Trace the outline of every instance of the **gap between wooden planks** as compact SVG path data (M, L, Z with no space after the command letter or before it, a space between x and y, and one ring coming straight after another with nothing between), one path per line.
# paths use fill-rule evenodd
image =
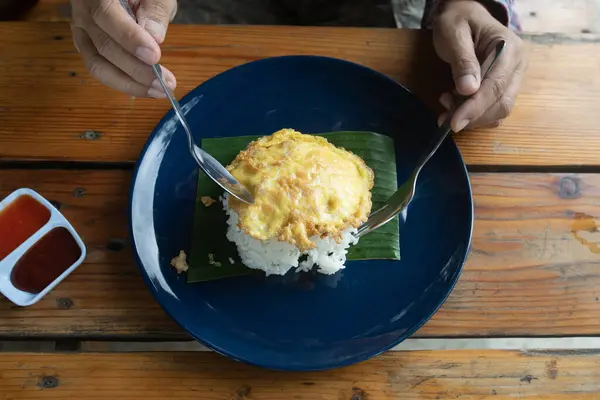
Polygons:
M231 361L213 353L188 353L84 354L42 354L4 353L0 359L0 393L11 399L40 398L95 398L102 399L117 395L129 399L192 399L279 400L283 399L326 400L370 400L497 399L591 400L600 398L600 355L596 353L578 356L559 352L489 351L423 351L387 353L364 363L332 371L294 373L265 370Z
M0 67L3 72L0 79L0 158L17 160L46 160L135 161L148 135L168 108L166 101L131 98L101 86L89 76L72 44L67 23L0 23ZM600 165L600 114L597 109L600 98L600 45L595 38L579 41L554 35L537 35L524 38L530 57L530 66L516 109L501 128L457 135L459 147L470 165ZM236 65L265 57L295 54L311 54L337 57L360 63L386 74L409 87L431 106L439 109L437 98L450 84L448 71L434 54L429 33L420 31L340 28L171 26L164 49L162 63L174 71L179 83L177 94L181 96L205 80Z
M472 174L476 220L471 254L459 282L443 307L415 336L420 337L600 335L600 174ZM6 299L0 299L0 337L32 336L41 337L57 336L102 338L189 339L161 309L146 288L133 260L128 240L127 209L131 171L31 170L0 170L0 198L25 183L47 198L56 202L84 239L88 248L88 256L84 264L37 305L26 308L13 307Z

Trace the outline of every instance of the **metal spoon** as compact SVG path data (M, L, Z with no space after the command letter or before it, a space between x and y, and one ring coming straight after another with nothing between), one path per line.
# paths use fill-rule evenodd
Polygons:
M156 77L172 106L176 115L181 123L187 136L189 150L198 165L212 180L237 199L249 204L253 204L254 200L249 191L230 174L225 167L209 154L195 144L190 129L183 112L176 98L164 81L161 68L159 64L153 64L152 69ZM132 18L136 20L135 16L128 3L127 0L120 0L121 4Z
M450 110L446 119L436 132L426 151L422 155L408 180L405 181L383 206L371 214L366 222L360 226L355 236L360 237L374 230L387 223L406 208L414 196L416 184L419 174L424 166L438 149L451 131L450 123L454 112L469 97L457 96L454 107ZM506 45L506 41L502 40L495 45L494 50L483 63L481 70L485 71L482 76L482 81L485 79L503 51Z

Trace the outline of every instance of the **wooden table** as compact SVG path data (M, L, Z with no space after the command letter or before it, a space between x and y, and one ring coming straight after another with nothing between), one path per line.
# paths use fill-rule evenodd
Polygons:
M582 349L456 349L460 338L527 338L534 346L539 337L590 337L577 343L593 343L600 334L600 45L596 39L582 41L549 35L525 36L531 66L515 111L501 128L464 133L455 138L471 170L476 215L471 255L455 290L440 311L414 336L428 342L442 338L451 350L411 350L393 351L362 364L338 370L318 373L276 373L242 365L208 352L185 351L189 337L166 316L148 292L132 259L127 230L127 200L132 167L148 135L168 107L167 102L130 98L103 87L89 77L71 43L68 25L60 23L1 23L0 36L0 197L23 185L35 189L59 206L83 237L88 248L87 262L36 306L21 309L0 298L0 340L40 340L42 353L27 352L16 342L2 342L6 352L0 354L0 399L77 398L304 399L526 399L600 399L600 350L594 344ZM361 63L399 80L437 109L436 96L450 85L447 69L435 58L428 33L393 30L303 28L195 27L173 26L163 50L163 62L177 74L179 96L219 72L239 64L264 57L291 54L329 55ZM169 341L168 347L136 343L123 347L123 342ZM133 351L160 348L172 351Z

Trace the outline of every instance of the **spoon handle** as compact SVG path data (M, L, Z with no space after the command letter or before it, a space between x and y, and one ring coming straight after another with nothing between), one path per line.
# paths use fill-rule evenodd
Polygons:
M167 86L163 78L162 70L159 64L154 64L152 67L153 72L164 92L167 98L171 104L177 117L182 125L186 134L188 138L190 149L195 156L199 156L193 153L193 138L188 124L182 111L179 103L171 91ZM119 0L122 7L126 10L130 17L136 20L136 18L127 0Z
M177 117L182 125L187 136L188 143L191 150L194 143L192 134L189 126L182 110L178 101L173 94L164 81L161 68L159 64L154 64L152 67L153 72L161 86L175 113ZM198 155L196 156L202 157L202 155Z
M162 67L158 63L151 66L154 74L172 106L174 112L184 129L187 139L190 153L202 171L226 191L239 200L248 204L254 204L254 199L250 192L232 176L220 162L195 144L191 131L184 114L178 101L172 91L167 86L163 78ZM133 20L138 22L127 0L119 0L122 6Z

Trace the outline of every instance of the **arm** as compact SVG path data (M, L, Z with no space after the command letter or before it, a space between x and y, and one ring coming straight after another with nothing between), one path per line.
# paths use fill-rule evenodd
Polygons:
M521 29L519 21L514 9L515 0L474 0L484 4L490 13L497 19L506 26L508 26L515 31L520 31ZM445 2L452 0L426 0L425 10L422 21L422 28L431 28L431 24L436 15L437 16Z

